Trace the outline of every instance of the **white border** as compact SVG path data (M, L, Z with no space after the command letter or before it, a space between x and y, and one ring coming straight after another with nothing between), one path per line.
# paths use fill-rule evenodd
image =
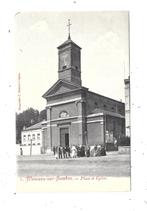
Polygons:
M147 17L145 0L136 1L126 0L99 0L87 1L77 0L73 1L69 0L56 0L52 1L46 0L35 0L15 1L4 1L1 5L1 13L0 21L1 29L0 38L1 42L0 46L1 60L0 64L1 70L1 107L1 126L2 130L1 139L1 175L0 190L2 191L1 198L1 210L38 210L59 210L64 209L64 211L69 210L82 210L87 211L95 209L108 210L129 210L136 211L141 210L143 211L147 209L147 179L146 162L147 158L146 125L146 116L147 111L146 106L146 95L147 85L146 81L147 61L146 57L147 53L147 34L146 23ZM95 193L57 194L14 194L15 190L15 173L11 175L15 161L13 157L15 153L14 144L12 137L15 136L14 132L15 128L14 124L15 120L14 116L15 106L15 96L14 98L15 87L14 80L15 78L13 69L14 65L13 49L14 14L19 11L29 11L68 11L115 10L126 10L130 11L130 21L131 25L130 34L130 42L131 48L130 52L131 64L131 113L132 117L131 121L132 131L131 129L132 139L132 180L131 178L132 189L132 193ZM7 33L10 28L11 33Z

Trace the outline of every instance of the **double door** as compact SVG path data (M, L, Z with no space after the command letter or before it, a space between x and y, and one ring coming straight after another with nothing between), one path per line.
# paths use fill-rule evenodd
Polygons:
M64 147L69 146L69 128L68 127L66 128L60 128L60 145Z

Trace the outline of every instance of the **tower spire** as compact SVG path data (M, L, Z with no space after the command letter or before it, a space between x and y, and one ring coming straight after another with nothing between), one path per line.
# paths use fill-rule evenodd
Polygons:
M67 23L68 31L68 39L71 39L70 34L70 26L73 24L70 23L70 19L68 19L68 25Z

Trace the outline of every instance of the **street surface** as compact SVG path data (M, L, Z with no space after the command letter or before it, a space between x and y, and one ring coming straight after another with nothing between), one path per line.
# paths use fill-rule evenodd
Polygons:
M87 158L87 157L68 159L63 159L57 160L52 156L47 155L33 156L18 156L17 159L17 172L19 177L34 176L64 176L62 175L69 176L97 176L118 177L129 177L130 175L130 154L124 153L126 154L121 154L118 152L107 152L107 156L95 157L91 157Z

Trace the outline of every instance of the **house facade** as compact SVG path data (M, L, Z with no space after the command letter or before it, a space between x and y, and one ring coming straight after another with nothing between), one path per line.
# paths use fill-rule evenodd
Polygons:
M126 127L126 136L130 137L130 77L128 77L128 78L124 80L125 86L125 115L126 125L125 123Z
M40 122L27 128L24 128L22 132L21 133L21 142L18 154L27 155L38 155L42 153L42 122Z

